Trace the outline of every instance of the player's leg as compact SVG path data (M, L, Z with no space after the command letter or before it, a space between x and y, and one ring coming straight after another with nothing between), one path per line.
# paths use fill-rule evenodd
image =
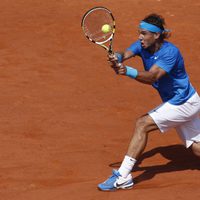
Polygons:
M194 154L200 157L200 119L198 115L191 120L192 121L185 122L185 123L181 125L176 128L177 132L178 133L180 137L183 141L186 147L187 148L191 148Z
M187 148L189 148L190 147L194 153L196 155L200 157L200 119L199 115L200 109L200 98L198 94L196 92L187 102L180 106L178 106L179 112L182 115L178 118L180 122L184 122L176 126L176 130L182 140Z
M99 190L108 191L119 189L127 189L132 188L133 184L133 180L131 174L132 169L137 159L143 151L146 145L148 137L148 133L159 128L157 126L151 117L148 114L141 117L137 120L135 130L132 139L131 139L127 154L124 159L118 171L114 170L112 176L110 177L104 182L98 185Z
M200 157L200 142L194 142L191 147L193 152L196 156Z
M129 146L127 153L127 156L131 157L135 159L139 159L138 158L141 154L145 148L147 143L148 135L149 132L159 129L151 117L147 114L139 118L136 122L135 130L130 143Z
M118 171L121 175L123 177L127 177L131 172L137 160L145 149L147 143L149 131L150 132L158 129L158 127L153 120L147 113L146 115L142 116L136 121L135 130L131 139L126 156L125 156L123 161Z

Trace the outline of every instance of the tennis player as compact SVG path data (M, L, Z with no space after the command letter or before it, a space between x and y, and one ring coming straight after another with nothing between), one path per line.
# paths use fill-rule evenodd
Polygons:
M152 85L158 92L163 102L162 104L137 119L135 126L135 130L129 145L128 150L120 167L118 170L114 170L111 176L104 182L98 185L98 188L103 191L112 191L118 189L130 189L135 184L131 174L132 169L145 148L146 146L149 133L155 130L160 130L160 132L165 132L174 127L187 148L191 148L194 153L195 154L200 157L200 120L199 116L200 108L200 98L197 92L190 82L188 75L185 69L183 57L177 47L164 39L169 38L169 31L165 29L165 22L163 17L157 14L150 14L141 21L139 25L139 39L128 47L124 53L117 53L113 56L109 56L109 60L113 69L115 70L117 74L124 75L142 83ZM114 64L116 60L120 63L134 56L138 56L142 59L144 67L144 71L139 71L135 68L123 65L124 64Z

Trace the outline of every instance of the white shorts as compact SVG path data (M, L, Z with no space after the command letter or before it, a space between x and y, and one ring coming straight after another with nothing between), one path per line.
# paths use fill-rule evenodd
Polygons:
M187 148L191 146L194 142L199 142L200 140L200 119L199 115L200 109L200 98L199 96L196 92L188 101L181 105L173 105L167 102L162 104L148 113L152 118L160 130L161 132L165 132L171 128L175 128L178 134L183 141L185 145Z

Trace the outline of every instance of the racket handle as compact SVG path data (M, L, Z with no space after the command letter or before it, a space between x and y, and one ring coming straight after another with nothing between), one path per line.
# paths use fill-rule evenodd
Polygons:
M112 49L110 48L109 47L108 54L110 55L114 55L114 53Z

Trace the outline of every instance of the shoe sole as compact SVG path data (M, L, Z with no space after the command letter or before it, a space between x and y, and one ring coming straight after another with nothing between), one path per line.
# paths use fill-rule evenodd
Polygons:
M98 187L98 190L106 192L110 192L109 191L111 192L122 189L123 190L128 190L132 189L134 184L132 182L132 184L125 186L116 187L111 189L102 189Z

